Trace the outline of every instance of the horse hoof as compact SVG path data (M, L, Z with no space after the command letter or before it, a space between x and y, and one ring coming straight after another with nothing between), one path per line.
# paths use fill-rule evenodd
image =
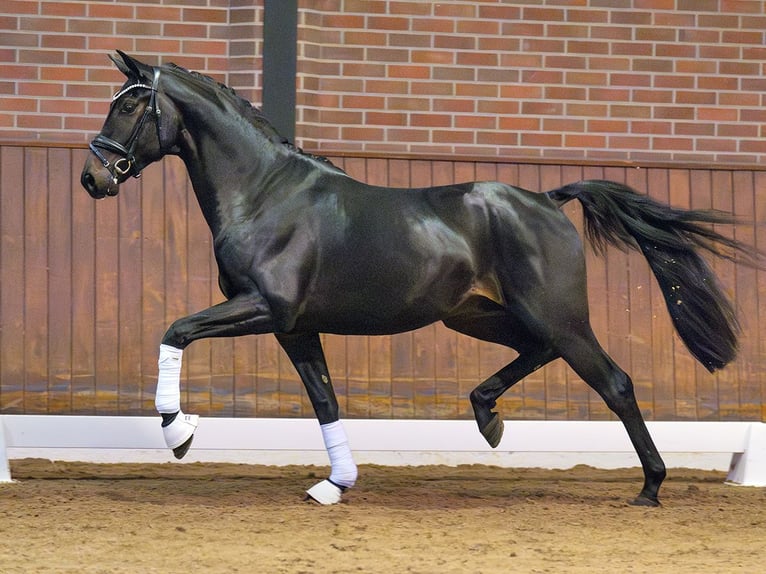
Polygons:
M168 426L162 427L166 445L172 450L174 455L177 459L181 459L187 452L191 445L195 431L198 425L199 415L188 415L180 412Z
M656 498L650 498L643 495L640 495L634 500L628 503L633 506L652 507L661 507L660 501Z
M307 495L307 499L311 499L323 505L330 505L339 503L341 501L342 489L328 480L323 480L306 491Z
M194 435L191 435L188 440L181 445L173 449L172 450L175 458L179 460L183 458L190 448L193 441Z
M492 448L496 448L500 443L504 430L504 423L497 413L493 413L492 417L485 427L481 429L481 433Z

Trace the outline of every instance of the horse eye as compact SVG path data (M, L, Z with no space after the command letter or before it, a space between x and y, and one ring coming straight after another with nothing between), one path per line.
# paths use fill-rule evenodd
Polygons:
M126 101L122 106L120 109L121 113L129 114L133 112L136 108L136 103L132 101Z

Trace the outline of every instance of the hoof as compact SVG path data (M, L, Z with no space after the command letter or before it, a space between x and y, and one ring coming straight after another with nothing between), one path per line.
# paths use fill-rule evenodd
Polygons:
M166 444L173 452L174 456L180 460L187 452L191 445L195 431L198 425L199 415L189 415L179 412L170 424L162 428Z
M323 480L306 491L307 495L307 500L310 499L315 501L323 505L330 505L339 503L344 489L327 480Z
M504 429L504 423L497 413L492 413L493 415L489 422L480 430L481 433L492 448L496 448L500 444Z
M652 507L661 507L661 504L657 498L650 498L643 495L640 495L634 500L628 503L633 506Z
M192 434L188 439L188 440L181 445L173 449L172 450L174 455L176 459L182 459L191 447L193 441L194 435Z

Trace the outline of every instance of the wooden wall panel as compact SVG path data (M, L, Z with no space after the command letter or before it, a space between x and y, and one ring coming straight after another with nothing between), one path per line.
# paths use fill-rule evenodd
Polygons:
M158 344L171 321L221 301L210 237L181 162L173 157L145 170L143 178L125 183L118 198L95 202L79 186L79 173L87 151L79 149L0 146L0 413L111 414L153 414ZM610 249L604 257L586 247L591 320L604 348L631 374L643 412L654 420L766 420L766 273L719 260L712 263L726 291L735 298L743 326L740 357L734 365L712 376L692 359L673 330L662 299L642 255ZM322 336L341 411L348 417L398 418L472 418L468 392L516 356L514 351L459 335L438 324L410 333L381 337ZM541 191L584 178L606 178L626 183L658 199L680 207L724 209L742 217L742 225L722 231L766 249L766 172L523 164L340 157L332 159L358 179L386 186L425 186L475 180L498 180ZM185 410L211 416L311 417L312 409L296 373L272 336L196 341L184 354L182 402ZM614 418L602 402L563 362L556 360L507 391L499 406L507 418L600 420ZM581 233L583 225L579 205L571 204L564 209Z

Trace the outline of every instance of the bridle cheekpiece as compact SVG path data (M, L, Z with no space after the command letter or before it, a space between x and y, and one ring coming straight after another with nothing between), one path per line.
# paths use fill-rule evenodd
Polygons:
M136 169L136 163L134 154L138 139L145 124L150 115L154 116L159 144L162 146L160 124L161 112L157 103L157 98L160 70L155 66L152 84L136 83L130 85L115 93L112 99L112 104L125 94L135 89L146 89L151 91L150 99L139 122L135 126L127 142L123 144L101 134L97 135L89 145L90 149L101 162L104 167L109 170L114 184L118 183L119 177L129 175L138 178L141 174L141 169ZM105 150L121 156L112 165L100 150Z

